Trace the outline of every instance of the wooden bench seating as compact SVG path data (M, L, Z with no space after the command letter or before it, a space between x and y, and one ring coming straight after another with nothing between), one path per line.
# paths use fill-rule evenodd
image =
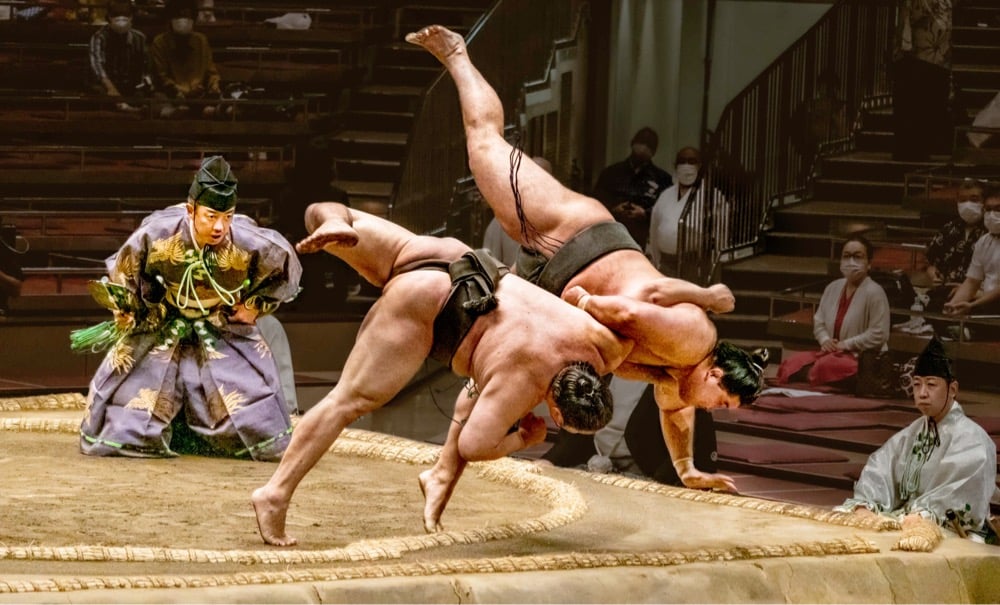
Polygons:
M84 141L95 135L103 135L105 140L114 139L149 142L181 132L191 139L222 140L252 139L260 142L266 139L274 139L282 142L306 136L312 132L311 120L322 117L332 102L326 95L313 95L309 98L278 100L226 100L218 105L233 108L227 115L214 119L203 119L198 115L202 102L191 102L193 111L185 117L161 119L154 113L154 102L149 99L128 99L132 105L139 108L139 112L127 113L114 110L107 99L73 93L45 95L12 95L0 91L0 130L11 135L34 135L57 136L67 142L74 140Z
M294 11L281 10L259 15L259 20L219 19L214 23L199 23L195 28L206 35L213 47L232 44L309 45L333 47L349 47L363 42L379 29L375 22L369 23L340 23L314 17L309 30L280 30L263 21L267 18ZM30 22L0 21L0 40L11 43L39 43L87 45L93 34L100 26L77 22L49 20ZM163 28L162 23L144 21L138 18L134 25L137 30L142 31L150 42ZM223 7L221 3L216 9L218 15Z
M109 212L113 214L140 212L145 215L154 210L166 207L183 201L183 190L177 197L8 197L0 198L0 208L4 209L2 215L6 222L15 222L19 212L44 212L49 215L57 215L77 216L89 212ZM273 216L273 204L270 198L239 197L238 211L260 222L268 222Z
M315 47L275 48L264 46L248 46L246 41L237 46L219 46L214 49L215 62L224 86L229 83L240 82L267 89L278 89L283 93L327 92L350 81L358 72L354 67L353 53L337 48ZM88 89L88 52L86 44L35 43L2 42L0 46L0 82L15 83L26 88L57 88L83 91Z
M148 146L81 146L59 145L23 145L19 146L0 146L0 184L50 183L69 184L84 182L134 184L169 185L187 182L200 165L203 158L214 153L224 154L242 184L284 184L285 172L294 163L294 152L283 147L265 146L225 146L201 147L152 145Z

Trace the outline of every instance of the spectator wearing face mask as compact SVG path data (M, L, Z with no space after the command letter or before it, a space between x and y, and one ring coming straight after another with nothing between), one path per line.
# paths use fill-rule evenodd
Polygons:
M652 208L648 241L646 251L653 264L664 274L673 277L678 277L678 239L683 210L688 204L692 205L685 220L693 228L692 233L698 233L698 242L686 242L689 247L702 242L705 229L711 229L711 237L707 238L710 249L717 251L728 244L729 208L721 193L713 188L706 200L704 183L700 179L702 171L702 159L699 149L692 147L684 147L678 151L675 161L675 183L660 194ZM711 214L711 224L705 219Z
M987 233L978 239L974 246L970 263L964 280L944 307L944 312L949 315L992 314L1000 313L1000 188L994 186L984 192L983 221Z
M92 88L96 93L109 96L116 100L116 108L121 111L138 111L138 108L129 105L125 98L136 96L147 81L149 60L145 34L132 28L133 10L130 0L112 0L107 7L107 24L98 29L92 36L89 43L89 60Z
M169 20L169 29L154 38L150 50L155 87L158 97L170 101L160 108L160 117L169 117L184 106L183 101L190 99L217 99L221 97L220 75L213 60L212 50L206 36L193 30L197 8L195 0L171 0L166 7L166 14ZM202 111L206 117L214 115L218 108L213 104L206 104Z
M954 294L957 287L964 282L967 269L972 259L973 248L975 244L986 232L983 223L983 184L971 179L965 179L956 191L956 207L958 216L946 223L927 245L926 254L928 265L926 272L933 285L928 292L930 301L925 308L929 311L940 312L945 302Z
M644 249L649 231L651 210L661 192L672 185L672 178L668 172L655 165L652 161L658 146L658 134L651 128L645 127L636 132L630 144L630 155L622 161L609 165L600 172L592 193L611 213L615 220L625 225L633 239Z
M890 305L884 289L869 276L870 262L874 251L870 241L860 236L852 236L843 245L841 255L841 270L843 277L833 281L825 288L813 319L813 332L820 349L798 352L783 360L778 371L778 382L782 384L806 378L811 386L829 385L853 391L853 381L858 371L857 355L865 350L886 351L890 328Z

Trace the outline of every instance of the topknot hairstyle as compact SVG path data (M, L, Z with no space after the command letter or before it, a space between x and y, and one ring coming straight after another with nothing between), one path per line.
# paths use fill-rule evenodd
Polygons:
M757 399L764 384L764 368L768 365L769 353L766 348L758 348L749 352L728 342L720 341L714 350L715 364L725 372L720 383L730 393L739 396L742 405L749 405Z

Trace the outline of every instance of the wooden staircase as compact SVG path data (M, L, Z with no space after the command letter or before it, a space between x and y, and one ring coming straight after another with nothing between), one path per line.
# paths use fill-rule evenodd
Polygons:
M936 170L948 173L1000 174L997 161L984 166L981 158L968 153L966 137L957 135L954 155L932 156L928 162L908 162L892 160L892 107L871 109L861 116L859 131L853 132L854 150L820 159L806 199L774 210L768 230L763 234L763 254L722 265L721 280L732 288L737 298L735 313L715 317L721 337L749 345L766 345L772 350L771 364L779 364L783 336L767 331L771 296L786 288L811 284L814 294L838 275L835 259L839 242L848 234L863 231L880 232L888 227L920 229L937 228L947 217L922 211L912 200L927 193L917 186L904 195L905 175ZM973 0L955 4L953 41L953 73L955 85L955 124L960 131L1000 91L1000 3ZM856 430L822 431L791 431L740 423L724 411L715 415L719 442L794 443L824 447L845 455L857 466L885 437ZM811 470L804 465L755 465L721 456L720 467L723 471L747 473L850 491L853 480L841 473L824 472L820 464ZM963 393L959 398L974 405L974 414L998 415L994 361L979 363L961 362ZM909 402L901 400L890 403L897 410L906 410Z
M954 85L954 118L957 129L955 156L968 161L992 165L994 174L1000 171L996 167L1000 162L1000 142L995 134L980 150L971 146L962 129L971 124L976 114L1000 92L1000 6L988 0L968 0L957 4L954 10L952 42L952 77Z
M441 24L466 35L492 4L482 0L470 0L441 5L406 3L396 8L392 35L374 48L369 76L362 85L351 91L347 107L339 117L337 130L331 137L331 148L334 154L336 185L347 192L353 206L383 216L389 216L389 205L401 172L401 164L408 144L414 117L420 106L426 87L442 73L442 68L434 57L422 49L402 41L405 34L431 24Z

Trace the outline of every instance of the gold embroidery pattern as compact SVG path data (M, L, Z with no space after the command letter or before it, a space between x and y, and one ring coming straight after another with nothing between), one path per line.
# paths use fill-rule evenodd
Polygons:
M226 408L230 415L242 407L242 406L247 400L243 394L235 390L228 393L221 386L219 389L219 394Z
M183 242L181 233L177 233L168 238L155 240L152 244L148 258L148 262L152 264L165 261L178 265L184 263L185 246Z
M228 356L224 354L215 349L205 349L204 354L204 358L206 361L211 360L215 360L224 359Z
M123 340L119 340L108 353L108 360L114 373L125 373L130 371L134 364L133 347L127 344Z
M139 409L147 411L151 414L156 405L156 403L158 392L152 389L140 389L138 395L127 403L125 407L129 409Z
M117 283L124 283L135 278L136 272L135 262L130 250L125 249L125 254L119 254L117 258L113 273L110 280Z
M173 416L173 404L166 394L154 389L141 389L136 397L129 401L125 407L129 409L139 409L147 411L150 415L155 417L164 422L169 422Z
M223 271L233 271L246 272L249 268L251 256L249 252L240 248L229 242L225 248L216 251L216 259L219 269Z

